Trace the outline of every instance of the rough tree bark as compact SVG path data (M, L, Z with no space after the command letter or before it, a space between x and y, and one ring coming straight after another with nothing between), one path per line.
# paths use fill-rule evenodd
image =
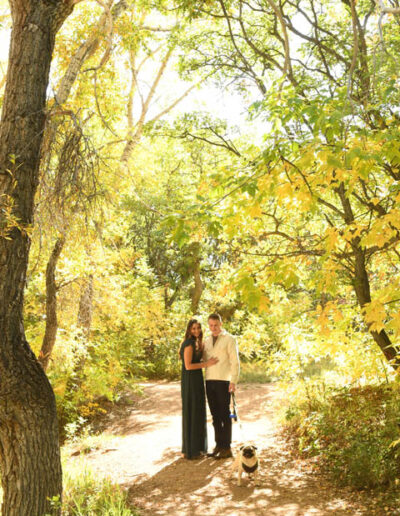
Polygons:
M55 277L55 273L58 260L60 256L65 243L65 238L61 235L56 241L49 259L46 269L46 323L45 332L39 356L39 361L46 372L50 357L55 344L58 327L57 312L57 286Z
M30 244L29 229L33 221L34 197L38 181L39 157L45 119L46 92L56 32L73 8L73 0L10 0L13 21L6 84L0 129L0 202L3 208L8 205L11 210L12 218L5 217L4 208L0 213L0 378L0 473L3 490L2 514L9 516L42 516L47 513L59 513L51 505L49 498L62 495L62 480L58 436L58 428L54 393L42 368L26 341L23 323L23 297Z

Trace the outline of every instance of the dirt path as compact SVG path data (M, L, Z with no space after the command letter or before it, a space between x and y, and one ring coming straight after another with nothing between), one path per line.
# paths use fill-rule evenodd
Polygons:
M279 404L280 392L272 385L241 385L237 396L243 428L246 433L246 440L253 440L259 448L261 459L261 487L256 487L246 478L241 488L229 476L231 460L215 460L209 457L191 462L181 458L181 411L179 383L147 384L144 388L145 395L136 403L121 414L115 412L105 432L105 442L100 448L89 453L86 458L92 468L111 477L116 482L128 489L130 502L139 509L142 516L171 515L182 516L241 515L250 516L269 515L273 516L389 514L383 510L374 510L372 504L367 508L360 497L348 492L335 490L322 478L313 474L305 461L292 461L284 442L279 438L273 416L275 404ZM233 448L237 447L240 437L239 426L234 422L233 437ZM209 448L213 446L213 430L209 419L208 424Z

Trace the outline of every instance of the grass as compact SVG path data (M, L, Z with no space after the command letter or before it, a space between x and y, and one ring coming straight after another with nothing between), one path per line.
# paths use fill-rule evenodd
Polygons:
M94 450L113 447L116 436L111 436L106 434L92 435L87 432L81 436L74 436L62 449L63 477L63 491L62 516L94 516L98 515L111 516L138 516L137 512L128 505L126 492L118 485L112 482L110 478L94 472L87 464L84 456ZM79 460L69 460L72 450L81 456Z
M117 485L107 478L96 474L81 461L75 464L71 464L64 461L63 470L63 500L61 506L61 516L138 516L138 512L129 507L127 500L127 494ZM53 498L52 503L53 507L60 509L60 502L58 498ZM0 505L2 501L2 490L0 487Z
M64 485L62 511L62 516L94 516L98 515L111 516L136 516L139 514L130 508L127 502L127 495L119 486L115 484L109 479L96 474L82 462L74 465L68 464L64 465Z

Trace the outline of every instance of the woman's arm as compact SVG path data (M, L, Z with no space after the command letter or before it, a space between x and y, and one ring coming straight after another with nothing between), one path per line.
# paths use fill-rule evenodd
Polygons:
M192 363L193 353L193 346L189 345L185 347L184 352L184 361L185 369L188 370L195 370L208 367L217 363L219 359L215 358L210 358L208 361L199 363Z

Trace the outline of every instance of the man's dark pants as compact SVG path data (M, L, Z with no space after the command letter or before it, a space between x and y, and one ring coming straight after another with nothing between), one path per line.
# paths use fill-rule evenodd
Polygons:
M212 415L216 445L220 448L229 449L231 445L232 435L232 422L230 416L230 404L229 381L215 380L206 380L206 391L209 408Z

